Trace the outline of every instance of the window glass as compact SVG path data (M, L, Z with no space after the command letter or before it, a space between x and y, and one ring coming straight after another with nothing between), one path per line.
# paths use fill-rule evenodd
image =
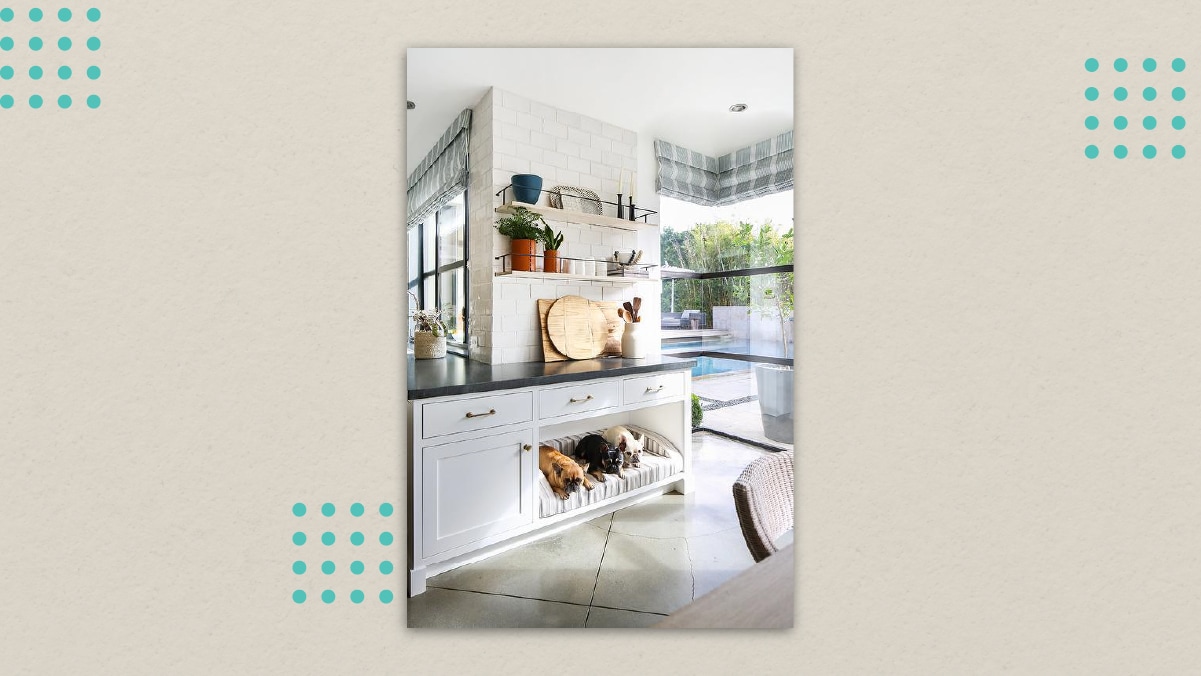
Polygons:
M776 386L768 386L772 371L789 370L793 356L794 317L793 274L794 247L792 191L724 207L701 207L664 197L660 200L663 277L661 303L662 353L688 355L699 362L693 370L693 392L699 397L706 416L703 427L734 436L761 441L776 446L787 445L774 430L782 423L771 418L772 437L760 423L761 415L775 415L775 406L792 409L791 389L785 397Z
M438 231L438 266L445 266L465 259L465 212L463 195L460 195L438 211L437 221Z
M407 235L408 255L407 289L417 296L420 307L425 309L440 308L443 312L443 319L449 330L448 343L461 345L466 342L468 313L466 303L467 272L466 259L466 201L464 193L460 193L424 221L408 229ZM418 306L410 296L407 300L407 316ZM409 319L410 336L413 322Z
M465 311L466 307L464 278L466 268L461 267L442 273L440 282L442 317L450 333L448 339L457 342L465 342Z

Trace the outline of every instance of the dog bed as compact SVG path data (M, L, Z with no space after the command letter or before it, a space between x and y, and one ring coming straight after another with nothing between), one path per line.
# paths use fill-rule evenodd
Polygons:
M661 436L635 425L625 425L629 430L643 434L644 444L638 468L624 468L622 479L614 474L607 474L603 483L590 476L594 489L590 491L583 488L570 495L569 500L563 500L554 494L549 483L541 472L538 473L537 487L539 494L540 517L549 517L586 506L656 482L683 471L683 455ZM603 435L604 429L540 442L546 446L554 448L568 456L572 456L577 442L589 434Z

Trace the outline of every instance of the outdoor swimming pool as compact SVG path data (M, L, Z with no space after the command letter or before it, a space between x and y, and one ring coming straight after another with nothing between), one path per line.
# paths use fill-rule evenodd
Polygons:
M750 351L750 344L743 342L705 341L687 341L683 342L662 342L662 353L669 356L675 353L707 350L749 354L762 354L766 356L779 356L779 349L764 351L762 345L756 345L755 353ZM746 361L703 356L695 358L698 364L692 369L692 377L696 378L701 376L749 370L753 364Z

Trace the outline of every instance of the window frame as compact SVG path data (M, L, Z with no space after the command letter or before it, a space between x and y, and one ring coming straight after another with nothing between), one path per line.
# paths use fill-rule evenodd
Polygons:
M447 351L466 356L467 352L467 341L470 319L469 303L470 293L470 269L468 263L468 253L470 249L469 206L467 189L453 196L444 204L436 209L425 219L413 226L409 231L416 230L417 240L416 272L410 269L406 289L417 296L419 307L443 307L442 275L459 269L463 269L463 341L455 340L451 334L447 336ZM445 206L462 195L462 207L463 243L461 256L443 265L436 265L442 258L441 215ZM433 219L433 269L427 272L425 239L427 224ZM432 305L427 302L426 282L433 277L434 301Z

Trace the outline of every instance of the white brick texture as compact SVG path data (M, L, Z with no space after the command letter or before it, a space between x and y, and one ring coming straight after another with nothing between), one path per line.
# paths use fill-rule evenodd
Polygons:
M624 300L634 297L629 287L579 280L539 280L492 276L495 256L508 252L509 240L496 234L494 205L501 203L493 194L509 183L513 173L532 173L542 176L544 189L561 184L593 189L604 200L615 200L619 170L636 168L637 134L574 111L562 110L506 91L492 90L477 107L477 115L488 114L487 121L476 118L473 124L473 146L478 139L481 145L472 155L471 225L472 315L471 358L496 364L542 360L541 335L536 299L578 295L595 300ZM616 229L548 220L554 230L563 230L565 256L603 261L615 251L635 248L638 234ZM485 129L486 136L475 135Z

